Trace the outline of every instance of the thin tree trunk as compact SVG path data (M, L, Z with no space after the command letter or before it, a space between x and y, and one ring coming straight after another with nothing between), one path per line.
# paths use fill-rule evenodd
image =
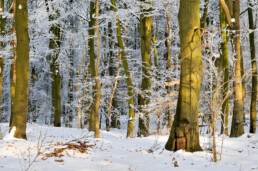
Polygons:
M95 122L95 131L94 138L98 138L99 136L99 110L101 94L101 88L99 75L98 73L101 54L101 39L99 31L99 23L98 19L99 13L99 0L96 0L96 13L95 11L96 17L96 27L95 31L97 36L98 42L97 40L98 49L98 53L96 65L95 80L96 78L96 91L95 106L95 118L94 116Z
M235 72L234 91L234 99L233 116L232 121L231 132L230 137L238 137L244 134L243 117L243 96L241 67L241 54L240 35L240 22L239 24L240 18L240 0L235 0L233 1L234 15L235 20L234 27L234 31L233 36L235 52L235 61L236 59L235 68Z
M125 72L127 85L128 90L128 94L129 98L130 98L128 102L129 112L129 116L127 132L127 137L132 139L133 135L134 119L135 115L134 110L133 93L133 87L131 78L128 64L125 52L124 43L123 45L121 30L120 21L117 17L116 19L117 33L117 39L120 50L123 66ZM113 9L115 13L117 12L116 3L115 5L115 0L111 0L112 6L113 4Z
M171 41L172 33L170 12L170 3L168 2L166 15L167 23L165 36L166 38L166 44L165 42L167 49L166 55L167 65L167 69L169 73L167 80L168 85L167 88L167 94L169 95L171 92L171 88L170 84L171 80L170 76L171 66ZM168 106L167 113L168 122L167 126L168 130L170 130L172 126L172 112L170 108L170 106Z
M13 4L11 12L13 12L13 20L10 20L11 24L11 28L13 36L11 41L10 44L10 50L13 55L12 55L11 59L13 60L11 64L10 71L10 85L11 103L11 109L10 122L9 127L11 127L13 118L14 107L15 97L15 93L16 75L16 36L15 38L16 32L15 23L16 9L15 11L16 5L16 0L12 0L14 1L9 1L10 9L12 4Z
M26 139L26 124L28 112L28 108L29 86L29 50L30 52L29 45L28 20L28 18L27 0L17 0L16 2L16 9L18 9L17 7L22 5L22 9L16 10L15 24L17 29L16 32L17 45L16 49L17 53L17 72L15 92L19 92L15 94L15 96L14 113L13 113L11 129L16 126L16 130L14 136L15 138L19 138Z
M201 43L201 34L199 29L200 25L200 0L181 0L178 18L179 18L180 39L181 59L181 64L180 87L176 113L175 117L170 134L170 135L165 147L167 150L176 151L182 149L184 149L189 152L200 151L202 150L199 143L199 127L198 123L199 101L200 89L202 73L202 66Z
M228 54L227 39L226 24L226 18L225 13L221 5L220 6L220 20L222 39L221 47L222 49L222 56L224 73L223 86L223 99L226 98L226 99L223 104L222 109L222 114L221 119L222 117L221 130L221 134L224 134L228 136L229 112L229 99L227 96L227 95L229 92L229 77Z
M208 14L209 0L205 0L204 10L203 15L201 19L201 26L199 27L204 28L205 26L205 25L207 18Z
M252 31L249 35L250 48L251 52L252 68L252 89L251 98L250 115L250 133L256 133L256 115L257 91L257 66L255 56L256 58L255 45L255 41L254 32L253 30L256 28L254 28L253 19L253 11L252 9L253 5L251 2L251 0L249 0L248 16L249 18L249 29L252 30L253 32Z
M2 99L2 88L3 80L4 64L4 55L1 54L0 57L0 117L1 115L2 110L1 112ZM5 36L5 23L6 17L2 15L0 16L1 24L1 37L4 38ZM1 7L2 11L0 12L4 12L5 7L4 6L4 0L1 0ZM5 48L5 43L3 40L0 44L1 44L1 50L3 51Z
M151 43L152 29L151 31L152 23L152 16L150 16L151 11L152 11L151 7L147 7L143 5L152 5L152 2L148 2L144 0L141 0L142 4L142 10L140 16L140 24L141 42L141 46L142 66L142 79L141 90L143 94L141 95L140 96L140 114L139 119L138 136L149 136L149 114L146 109L150 102L151 88L152 83L151 78L152 77L151 73Z

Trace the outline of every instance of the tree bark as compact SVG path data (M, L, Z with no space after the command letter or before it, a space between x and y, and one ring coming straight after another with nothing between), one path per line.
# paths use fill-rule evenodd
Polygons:
M234 0L233 4L234 16L235 20L234 27L233 39L234 43L235 57L236 62L235 65L235 72L234 91L234 99L233 116L232 121L231 132L230 137L238 137L244 134L243 117L243 94L242 83L241 64L241 54L240 35L240 22L239 24L240 18L240 1L238 0Z
M223 99L225 99L223 104L222 107L222 114L221 119L222 117L221 130L221 134L224 134L228 136L229 112L229 98L227 97L229 92L229 75L228 56L227 38L226 25L226 18L225 13L222 6L220 4L220 21L222 40L221 44L222 54L222 59L224 76L223 83Z
M2 113L1 109L2 99L1 101L2 97L2 88L3 80L4 64L4 56L2 53L0 56L0 117L1 115L1 111ZM5 23L6 17L2 15L0 16L1 24L1 37L4 38L5 36ZM1 7L2 11L0 12L4 12L5 7L4 4L4 0L1 0ZM1 50L3 51L5 48L5 43L3 40L0 44L1 44Z
M27 0L16 0L16 14L17 14L15 18L16 34L17 44L16 48L17 56L16 67L17 65L17 73L15 91L15 96L14 113L13 113L11 129L16 126L16 130L14 136L16 138L26 139L26 124L28 112L28 108L29 86L29 51L30 51L29 47L29 43L28 22L28 17Z
M128 64L126 56L125 51L124 45L122 39L122 34L121 30L120 21L117 17L116 19L117 33L117 37L118 45L120 49L121 57L123 65L124 71L125 71L126 79L127 86L129 99L128 103L129 111L129 117L127 131L127 138L131 138L133 137L134 119L135 115L134 110L133 93L133 87L131 78ZM113 9L115 13L117 12L116 3L115 5L115 0L111 0L112 6L113 4Z
M248 16L249 18L249 29L252 30L253 32L252 31L249 35L250 49L251 53L252 69L252 90L251 97L250 116L250 133L256 133L256 106L257 100L256 102L257 96L257 66L255 56L256 58L255 45L255 38L253 29L254 31L255 27L254 29L253 16L253 11L252 9L253 5L251 1L252 0L249 0Z
M142 4L140 18L140 23L141 45L142 67L142 80L141 89L142 93L140 96L140 112L139 121L138 136L145 136L143 137L149 136L149 114L146 108L149 103L150 103L151 87L152 83L151 79L152 77L151 72L152 74L151 63L151 53L152 23L152 16L150 16L151 11L152 11L151 7L148 6L153 5L151 1L141 0Z
M178 19L179 19L180 38L181 60L180 88L179 93L176 113L172 128L170 134L169 138L166 144L165 149L175 151L182 149L189 152L200 151L202 150L199 143L199 127L198 123L199 101L200 90L202 71L201 41L200 29L200 0L181 0Z
M92 0L90 3L90 15L89 28L88 33L89 31L89 42L88 40L89 47L90 65L90 69L91 77L92 81L95 81L96 70L95 69L95 53L94 40L95 32L94 28L96 20L93 16L94 14L95 16L95 4ZM90 121L90 125L89 129L90 131L94 131L95 129L94 122L95 124L95 107L93 103L91 107ZM93 93L93 99L94 99L96 91L94 84L92 87Z

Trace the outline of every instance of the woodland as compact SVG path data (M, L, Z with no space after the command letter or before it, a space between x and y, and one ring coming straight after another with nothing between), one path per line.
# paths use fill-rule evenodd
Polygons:
M258 169L257 163L250 154L258 151L258 138L256 134L258 105L257 95L258 27L258 1L252 0L98 0L1 0L0 17L1 31L0 46L0 159L8 163L18 163L13 167L0 162L0 168L8 170L14 169L29 170L38 165L37 170L48 170L42 163L47 162L52 157L56 158L52 163L63 163L63 169L67 170L71 169L61 157L68 158L72 156L76 170L168 170L172 167L182 167L177 162L184 163L186 159L194 161L190 165L184 164L183 170L198 170L213 162L221 162L226 154L225 164L212 165L212 170L225 169L253 170ZM121 156L123 152L116 149L110 150L112 145L129 151L134 151L133 155L127 154L136 160L130 164L121 162L119 158L113 161L104 157L108 147L114 157ZM92 167L78 167L75 158L79 156L89 162L103 160L114 165L112 166L96 162ZM163 165L145 167L136 164L138 159L153 163L166 157L171 159ZM247 150L250 163L242 167L241 158ZM204 165L195 165L195 156L205 158ZM234 152L240 156L233 161L227 158ZM20 161L7 160L8 156ZM148 159L148 155L154 155L153 159ZM232 162L238 163L230 166L226 165ZM224 147L229 152L222 152ZM95 156L90 159L84 156ZM74 150L73 155L67 154Z

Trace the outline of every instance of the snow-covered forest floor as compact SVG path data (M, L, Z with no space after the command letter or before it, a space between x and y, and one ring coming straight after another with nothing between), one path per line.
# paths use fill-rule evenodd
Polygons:
M103 170L118 171L129 170L133 171L138 170L144 170L148 171L153 170L157 171L174 170L208 170L220 171L223 170L229 171L244 170L258 170L258 135L249 134L247 133L239 138L231 138L219 135L217 131L217 148L219 161L216 163L212 162L211 144L212 140L203 130L200 136L200 142L204 152L189 153L184 151L172 152L163 149L168 138L167 134L163 136L154 135L144 138L140 138L126 139L126 129L113 129L109 132L101 130L99 139L94 139L93 134L86 129L66 128L57 128L40 125L30 124L27 125L27 140L20 140L12 138L12 133L8 134L8 123L0 124L5 139L0 140L0 171L9 170L26 170L29 166L29 170L65 171L68 170L79 171L92 170L97 171ZM245 125L245 131L248 132L248 127Z

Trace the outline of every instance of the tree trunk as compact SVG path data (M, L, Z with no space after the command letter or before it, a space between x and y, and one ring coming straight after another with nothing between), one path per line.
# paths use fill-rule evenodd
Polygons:
M99 13L99 0L96 0L96 13L95 11L96 17L96 27L95 31L97 36L98 54L96 64L95 78L96 80L95 91L96 89L95 106L95 115L94 119L95 131L94 138L99 138L99 110L101 94L101 88L99 75L98 70L100 61L101 53L101 39L99 31L99 23L98 19Z
M167 80L168 85L167 86L167 94L169 95L171 92L171 88L170 84L171 80L170 76L171 68L171 41L172 33L170 12L170 2L168 2L166 15L167 23L166 30L165 34L166 40L165 44L167 48L166 56L167 64L167 71L169 72ZM172 112L170 108L170 106L168 106L167 113L167 117L168 121L167 126L168 130L170 130L172 125Z
M235 49L235 61L236 59L235 68L235 72L234 91L234 99L233 116L232 121L231 132L230 137L238 137L244 134L243 117L243 94L242 83L241 64L241 54L240 35L240 26L239 22L240 14L240 1L238 0L234 0L233 4L234 12L234 16L235 20L234 27L235 32L233 34L233 38Z
M17 0L16 3L16 14L17 14L15 18L16 34L17 44L16 48L17 56L16 67L17 65L17 73L15 91L16 92L15 97L14 111L13 113L11 129L16 126L16 130L14 136L15 138L19 138L26 139L26 123L28 112L28 108L29 86L29 51L30 51L29 47L29 43L28 22L28 17L27 0ZM23 8L18 8L18 7L22 7Z
M186 0L180 0L179 21L180 37L181 59L181 66L180 87L176 113L170 135L165 147L167 150L176 151L181 149L185 150L189 152L200 151L202 150L199 143L199 127L198 123L199 101L200 90L202 71L201 41L200 30L197 28L200 28L200 0L194 0L190 1Z
M205 26L205 25L207 18L208 14L209 0L205 0L204 10L203 15L201 19L201 28L204 28Z
M149 114L147 110L147 106L150 102L151 88L152 83L151 78L152 77L151 72L152 74L151 65L151 47L152 29L151 31L152 25L152 16L150 16L150 14L152 10L150 6L153 2L148 2L144 0L140 0L143 4L141 8L142 8L142 10L140 16L140 23L141 45L142 67L142 80L141 89L142 93L140 96L140 112L139 121L138 136L149 136Z
M61 37L60 32L60 25L58 24L53 24L50 29L50 31L55 37L50 39L49 48L51 50L52 50L50 57L50 67L52 82L52 105L53 109L52 116L54 116L54 126L56 127L60 127L61 125L61 80L59 70L59 64L58 57L59 59L60 46L61 42L60 41ZM53 9L55 12L55 13L50 15L49 17L49 21L53 21L56 20L59 15L59 13L57 10ZM48 1L48 0L45 0L47 9L47 12L49 12L49 8L52 6L49 6ZM53 1L54 0L49 0L51 1Z
M135 115L134 110L133 93L133 87L131 78L128 64L124 48L124 45L122 39L122 35L121 30L120 21L117 17L116 19L117 33L117 39L120 50L122 61L126 77L127 86L128 90L128 94L129 98L130 98L128 102L129 112L129 116L127 132L127 136L128 138L132 138L133 136L134 119ZM113 9L115 13L117 12L116 3L115 5L115 0L111 0L112 6L113 4Z
M257 100L256 102L257 94L257 66L255 56L256 58L255 45L255 41L254 32L251 32L249 35L250 48L251 52L252 68L252 88L251 99L250 116L250 133L256 133L256 106ZM253 31L255 28L254 29L253 17L253 13L252 9L253 5L250 0L249 1L248 15L249 19L249 29Z
M9 127L11 127L13 118L12 120L14 109L15 96L15 92L16 74L16 36L15 38L16 32L15 23L16 9L15 11L16 5L16 0L12 0L14 1L9 1L9 3L10 9L13 2L13 9L10 11L13 12L13 20L10 19L12 33L13 35L12 40L10 42L10 52L13 53L12 58L11 56L12 61L10 69L10 85L11 103L11 109L10 122Z
M4 55L1 54L0 57L0 115L1 117L1 113L2 97L2 88L3 80L4 64ZM1 15L0 17L1 23L1 37L4 38L5 36L5 23L6 17ZM4 12L4 0L1 0L1 7L2 11L0 12ZM1 42L1 50L3 51L5 48L5 42L3 42L5 41Z
M229 112L229 98L227 97L229 92L229 77L228 54L227 39L226 24L226 18L225 13L221 5L220 6L220 24L222 31L221 30L222 40L221 46L222 52L222 56L224 73L223 86L223 99L225 99L222 108L222 112L221 119L222 117L221 130L221 134L224 134L228 136Z

